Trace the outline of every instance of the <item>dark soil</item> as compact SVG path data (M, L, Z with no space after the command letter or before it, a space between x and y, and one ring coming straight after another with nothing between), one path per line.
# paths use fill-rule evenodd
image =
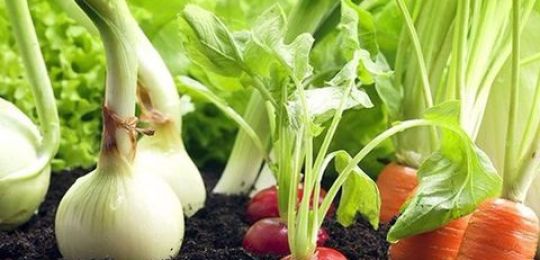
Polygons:
M243 220L244 206L248 199L241 196L229 196L210 194L207 200L207 205L194 216L186 221L185 236L180 255L174 259L213 259L217 260L268 259L279 259L279 257L271 256L254 256L244 251L241 246L243 236L249 225ZM26 224L12 232L0 232L0 259L58 259L62 257L57 248L53 228L55 210L62 196L77 178L88 172L83 170L77 170L68 172L53 175L50 189L45 201L41 206L39 213ZM325 225L330 234L327 246L332 247L342 252L351 260L362 259L385 259L388 246L384 239L389 226L382 225L378 231L373 230L366 220L358 219L357 223L346 229L331 219ZM209 173L204 175L208 187L213 187L218 179L216 174Z

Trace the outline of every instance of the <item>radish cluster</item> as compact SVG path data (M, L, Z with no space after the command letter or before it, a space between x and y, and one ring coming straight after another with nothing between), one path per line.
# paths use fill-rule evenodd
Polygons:
M273 186L260 191L248 202L245 215L247 220L251 225L244 237L242 244L245 250L252 253L261 255L270 254L284 256L290 254L290 250L288 242L288 231L286 222L279 217L279 211L277 193L277 187ZM330 237L326 229L322 228L318 230L317 239L317 244L318 248L323 246ZM339 259L341 258L325 257L325 255L342 255L338 252L329 248L325 248L319 251L318 255L319 259ZM301 185L297 190L298 195L297 199L298 203L302 200L303 194L303 189ZM319 206L327 193L322 189L318 201ZM313 202L313 198L311 198L311 205Z

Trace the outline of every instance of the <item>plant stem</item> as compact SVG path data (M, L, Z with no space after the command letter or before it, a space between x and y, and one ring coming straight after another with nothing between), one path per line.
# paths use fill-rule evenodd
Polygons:
M530 64L536 62L540 60L540 52L536 53L527 57L527 58L522 59L520 63L521 66L529 65Z
M418 35L414 27L414 23L405 3L403 0L396 0L398 6L405 19L405 24L407 28L411 41L412 41L415 54L418 61L418 67L420 71L420 75L423 89L424 101L428 108L434 106L433 100L433 96L431 92L431 88L429 80L429 76L426 67L426 63L423 55L422 48L419 40ZM438 141L439 139L438 134L435 128L433 128L429 131L430 145L433 150L438 146Z
M512 187L514 183L518 170L516 166L516 152L518 144L516 138L516 125L518 117L519 103L520 66L520 0L513 0L512 11L512 71L510 91L510 97L509 118L507 128L507 136L506 151L504 161L504 167L503 176L504 180L503 191L503 197L513 200L518 199L513 196L514 192Z
M523 163L519 171L521 176L514 181L508 192L509 193L504 196L514 201L522 203L525 199L529 188L532 183L537 176L540 171L540 132L538 132L536 138L535 137L536 143L532 144L528 154L527 159Z
M28 6L27 1L23 0L7 0L6 5L7 13L13 28L13 32L20 49L22 58L34 97L37 111L43 136L42 143L39 148L38 155L44 158L45 165L49 163L56 153L58 149L60 140L60 125L53 90L35 31Z
M229 157L227 165L213 191L216 193L237 194L249 192L253 183L257 178L264 155L265 151L261 151L245 130L241 127L237 134L232 151ZM253 91L243 116L247 124L251 126L262 142L267 141L270 134L268 127L268 119L265 112L265 103L258 91Z
M117 124L125 124L129 119L133 119L135 112L135 104L137 73L137 58L135 54L135 43L132 20L125 17L129 12L126 2L122 0L77 0L78 4L94 23L99 31L105 48L107 60L107 79L106 83L104 135L102 141L102 154L112 147L117 149L120 155L130 161L133 159L135 150L135 138L132 132L127 125L116 129ZM125 122L115 122L110 125L107 121L107 111L121 121L127 121ZM106 155L101 155L100 161L105 160Z
M398 6L403 15L405 20L405 24L408 30L415 52L418 61L418 65L420 70L420 76L422 81L424 100L428 108L433 106L433 102L429 80L425 62L422 52L422 48L420 44L419 40L417 36L417 33L414 27L414 23L406 6L403 0L396 0Z

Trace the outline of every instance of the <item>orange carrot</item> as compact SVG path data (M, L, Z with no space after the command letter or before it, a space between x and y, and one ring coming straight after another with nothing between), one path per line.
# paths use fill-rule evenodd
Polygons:
M391 244L389 251L390 259L395 260L432 260L455 259L457 255L470 216L465 216L451 222L445 226L433 231L409 237L401 240L395 244Z
M486 201L481 204L472 215L464 236L457 259L461 260L472 259L492 259L503 260L526 259L533 259L536 249L538 238L539 226L539 222L538 218L530 208L521 203L511 201L506 199L499 198Z
M416 169L395 163L391 163L385 167L378 177L377 182L377 186L379 190L381 198L380 221L383 222L388 222L399 213L400 208L413 192L418 183L416 176Z

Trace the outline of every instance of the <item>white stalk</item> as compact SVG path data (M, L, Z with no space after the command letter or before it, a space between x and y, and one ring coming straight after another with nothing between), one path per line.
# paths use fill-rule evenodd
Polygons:
M225 169L221 177L213 191L214 193L235 194L243 194L250 191L260 171L264 156L263 152L261 151L244 130L240 128L234 143L233 149L230 155ZM244 115L245 120L254 130L257 135L264 141L269 138L270 131L268 128L268 121L266 113L266 107L263 98L256 90L252 94Z

